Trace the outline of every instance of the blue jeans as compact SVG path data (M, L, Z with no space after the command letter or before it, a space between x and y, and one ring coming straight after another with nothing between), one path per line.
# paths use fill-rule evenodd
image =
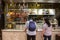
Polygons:
M48 40L46 39L51 40L51 35L49 36L44 35L44 40Z

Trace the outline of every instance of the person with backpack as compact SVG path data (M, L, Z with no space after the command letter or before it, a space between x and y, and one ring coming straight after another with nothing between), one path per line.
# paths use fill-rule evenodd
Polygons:
M27 40L36 40L36 23L37 22L33 21L33 19L30 19L30 20L26 22L25 31L27 31Z
M45 18L44 21L43 28L42 35L44 38L44 40L48 40L46 39L51 40L52 32L52 27L50 23L48 18Z

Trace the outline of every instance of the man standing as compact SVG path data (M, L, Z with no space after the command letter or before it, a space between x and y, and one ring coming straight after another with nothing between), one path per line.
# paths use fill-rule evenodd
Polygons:
M26 22L25 31L27 31L27 40L36 40L36 22L32 19L30 19L30 20Z

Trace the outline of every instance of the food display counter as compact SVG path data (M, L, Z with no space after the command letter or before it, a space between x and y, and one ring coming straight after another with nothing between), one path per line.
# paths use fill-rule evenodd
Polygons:
M26 40L27 39L26 32L23 30L10 29L6 29L2 30L2 40ZM55 40L56 39L56 35L59 34L60 34L60 29L54 29L56 30L52 29L52 40ZM38 30L37 29L36 40L42 40L42 36L41 35L42 29Z
M21 30L11 29L4 29L6 30L2 30L2 40L27 40L27 36L25 31ZM36 36L37 34L36 38L37 40L41 40L41 31L39 32L38 30L37 32ZM40 35L40 36L39 37L39 35Z
M33 2L31 6L31 3L27 2L29 3L25 3L21 2L23 3L8 3L10 4L7 3L5 7L5 29L17 29L24 30L24 28L26 21L28 21L32 16L34 18L36 23L37 23L37 29L43 28L42 27L42 26L44 22L43 18L44 19L46 17L48 17L50 20L51 24L54 24L54 25L57 24L57 20L55 23L53 21L55 18L55 9L50 9L52 8L46 9L48 8L41 8L43 9L37 7L40 7L40 3L35 4L37 3L34 4ZM43 5L42 3L41 5ZM36 7L36 5L37 5L37 6Z
M19 10L15 11L12 11L11 13L11 11L6 14L5 15L5 28L8 29L18 29L16 28L20 29L19 28L23 30L26 22L27 21L32 17L34 18L36 23L37 23L37 28L39 28L40 27L41 29L44 22L43 18L44 19L46 17L48 17L52 25L53 23L54 25L58 23L56 22L58 21L52 21L55 19L56 20L55 17L55 9L23 9L21 10L17 11ZM46 14L47 11L48 14Z
M53 23L55 25L57 25L57 23L55 16L55 9L50 9L52 8L46 9L48 8L41 8L43 9L37 7L40 7L40 4L36 3L38 4L34 3L36 4L32 3L32 6L31 3L24 3L26 4L22 3L8 3L10 4L6 4L5 9L5 29L2 30L2 40L26 40L26 32L24 32L26 20L27 22L32 16L34 18L36 23L37 23L37 29L36 40L42 40L41 34L42 30L42 28L44 21L43 19L46 17L48 17L51 23L51 24L53 28ZM51 32L53 32L52 35L52 40L55 40L55 37L56 33L58 33L60 32L60 31L58 32L57 31L59 30L56 31L56 29ZM55 18L55 21L52 20L54 20ZM42 5L42 4L41 3L41 5ZM37 6L36 7L36 5L37 5ZM57 27L58 26L56 26L56 27Z

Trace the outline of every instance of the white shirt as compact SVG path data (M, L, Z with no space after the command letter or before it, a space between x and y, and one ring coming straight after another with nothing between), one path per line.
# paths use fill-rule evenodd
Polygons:
M27 30L27 34L30 35L36 35L36 30L32 32L32 31ZM25 25L26 28L27 26L27 29L29 25L29 21L27 21ZM31 19L30 21L32 21ZM36 23L35 22L35 24L36 24Z
M43 26L43 28L45 31L44 35L48 36L52 35L52 26L48 27L49 26L45 23Z

